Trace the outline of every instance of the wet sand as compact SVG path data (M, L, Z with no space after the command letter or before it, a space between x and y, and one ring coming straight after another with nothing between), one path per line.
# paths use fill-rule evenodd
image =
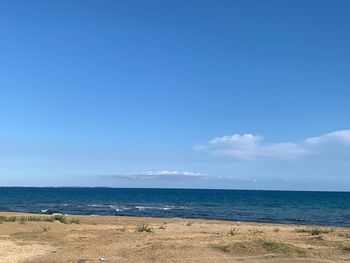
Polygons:
M111 216L65 216L67 224L57 221L28 221L21 217L30 215L15 213L0 213L0 216L16 216L16 221L4 220L0 224L0 263L29 262L33 263L64 262L80 263L101 262L209 262L340 262L350 262L350 228L305 227L307 226L248 223L210 220L121 217ZM50 219L52 216L32 215L44 219ZM70 222L71 218L78 219Z

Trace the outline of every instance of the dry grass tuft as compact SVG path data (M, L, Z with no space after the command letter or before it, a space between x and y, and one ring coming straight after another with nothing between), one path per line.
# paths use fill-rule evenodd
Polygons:
M261 234L265 231L260 229L254 228L252 229L247 230L252 234L256 235L257 234Z
M333 229L329 228L311 227L313 228L299 228L295 229L295 232L300 233L307 233L313 235L319 235L331 233L334 231Z
M140 226L136 228L137 232L145 232L149 233L153 232L152 228L149 227L148 224L143 224Z
M229 235L233 236L237 234L238 234L238 229L236 228L234 228L230 230Z

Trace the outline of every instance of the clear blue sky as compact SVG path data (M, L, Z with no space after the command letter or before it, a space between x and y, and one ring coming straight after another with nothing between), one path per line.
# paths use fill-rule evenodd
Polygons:
M350 1L291 0L287 1L98 1L8 1L0 1L0 185L151 187L187 187L220 188L331 190L350 190L350 7Z

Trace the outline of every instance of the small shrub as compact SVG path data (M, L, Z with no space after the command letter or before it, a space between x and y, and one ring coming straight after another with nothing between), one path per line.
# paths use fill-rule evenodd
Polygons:
M44 221L53 223L55 221L55 217L44 217L43 220Z
M14 222L18 219L17 218L16 216L10 216L8 217L4 216L0 216L0 220L1 224L3 222Z
M17 218L16 216L10 216L8 217L7 218L7 222L14 222L18 219Z
M306 250L291 244L273 241L267 241L263 243L263 247L268 251L270 252L274 252L288 254L296 254L300 256L305 256L306 254Z
M152 232L152 228L149 227L148 224L143 224L137 228L137 231L140 232L148 232L148 233Z
M313 227L315 228L299 228L295 230L296 232L301 233L308 233L312 235L317 235L326 234L330 233L334 231L333 229L324 229L317 227Z
M72 224L80 224L80 220L77 218L73 218L69 220L69 223Z
M65 216L61 215L54 215L53 217L55 221L58 221L62 223L67 224L67 220Z

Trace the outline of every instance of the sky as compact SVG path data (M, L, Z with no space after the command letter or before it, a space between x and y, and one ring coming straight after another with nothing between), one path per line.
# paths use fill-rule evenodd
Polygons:
M87 186L256 189L350 191L350 2L345 0L226 1L188 0L150 1L122 0L30 1L4 0L0 2L0 186Z

